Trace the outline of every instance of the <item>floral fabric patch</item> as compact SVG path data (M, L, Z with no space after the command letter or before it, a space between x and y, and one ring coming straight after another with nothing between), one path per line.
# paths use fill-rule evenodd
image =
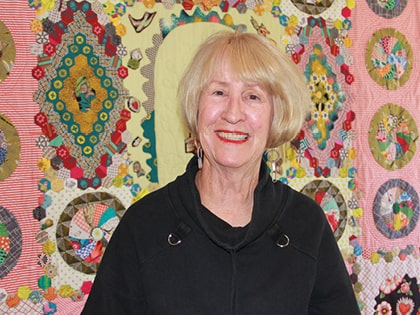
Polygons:
M415 277L410 278L407 274L403 277L396 275L392 278L388 278L380 287L380 294L375 299L377 303L375 307L375 314L395 314L399 315L420 314L420 288Z
M20 139L18 133L13 124L5 115L0 114L0 181L1 181L9 177L15 170L19 162L20 158L21 150L21 146Z
M377 162L386 169L390 170L394 170L402 168L411 161L416 151L418 136L416 124L414 120L407 110L398 105L389 103L381 107L376 113L372 119L369 131L369 144L372 154Z
M2 206L0 206L0 279L5 277L15 266L21 254L22 248L22 236L20 227L16 219L10 211Z
M372 10L375 13L379 16L390 19L393 18L398 17L404 10L407 4L407 0L366 0L368 5Z
M419 200L417 192L414 189L409 183L401 179L391 179L381 186L376 194L373 204L373 213L375 225L384 236L390 239L394 239L401 238L410 234L415 229L419 215Z
M368 72L372 79L381 86L389 90L395 90L404 85L409 80L413 64L413 55L411 47L404 35L396 30L391 28L384 28L374 33L370 39L367 45L366 59L365 61Z
M12 70L15 61L16 53L16 47L11 33L5 24L0 20L0 83L5 80Z

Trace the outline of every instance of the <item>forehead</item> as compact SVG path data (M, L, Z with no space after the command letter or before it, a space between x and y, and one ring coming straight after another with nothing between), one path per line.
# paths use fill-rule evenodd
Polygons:
M212 69L207 81L209 85L210 84L225 84L233 82L239 82L243 83L246 87L258 87L263 88L262 80L258 80L258 78L247 69L239 66L227 58L223 58L222 62L218 62Z

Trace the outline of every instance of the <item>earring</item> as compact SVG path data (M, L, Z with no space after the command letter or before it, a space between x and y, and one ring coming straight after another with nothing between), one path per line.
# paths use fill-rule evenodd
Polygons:
M276 149L271 149L266 151L267 160L271 163L271 178L273 183L277 182L277 169L279 166L280 170L280 176L281 174L281 168L282 159L281 159L279 151Z
M201 147L198 143L196 139L194 141L196 149L196 152L198 160L198 169L201 169L203 164L203 151Z

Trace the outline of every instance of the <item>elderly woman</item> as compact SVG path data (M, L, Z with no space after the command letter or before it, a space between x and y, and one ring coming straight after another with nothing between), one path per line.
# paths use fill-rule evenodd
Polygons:
M356 315L359 311L348 274L335 239L321 208L311 199L279 182L273 182L262 157L265 150L290 141L299 131L307 114L310 101L305 81L297 66L270 41L259 35L237 32L222 32L214 35L202 44L180 82L179 93L187 125L196 139L198 153L189 163L184 174L161 189L146 196L128 209L112 238L106 251L84 310L83 314L155 314L162 315L181 314L242 315L281 314Z

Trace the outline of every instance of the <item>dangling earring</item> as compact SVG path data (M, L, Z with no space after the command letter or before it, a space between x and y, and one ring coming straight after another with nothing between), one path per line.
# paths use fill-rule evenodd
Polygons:
M282 161L279 151L276 149L271 149L266 152L267 159L271 164L271 178L273 183L277 182L277 169L278 165L281 166ZM281 174L281 170L280 168L280 172Z
M196 152L198 160L198 169L202 169L203 161L203 151L201 147L198 143L196 139L194 141L196 149Z

